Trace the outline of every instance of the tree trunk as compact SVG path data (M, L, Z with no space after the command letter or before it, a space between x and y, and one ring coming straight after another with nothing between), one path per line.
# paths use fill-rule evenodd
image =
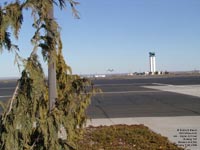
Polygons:
M53 108L54 108L56 99L57 97L56 79L56 62L55 58L56 58L55 56L56 52L55 45L52 43L47 43L52 45L50 47L53 49L49 50L48 70L48 82L49 90L48 88L49 102L49 111L50 113ZM52 6L49 12L49 18L53 20L54 15L53 14L53 3ZM49 36L53 38L51 34L52 33L47 33L48 35ZM49 30L53 30L51 25L51 29Z

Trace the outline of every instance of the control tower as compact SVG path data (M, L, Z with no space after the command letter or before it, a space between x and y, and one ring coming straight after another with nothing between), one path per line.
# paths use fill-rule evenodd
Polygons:
M151 74L155 74L156 70L156 63L155 56L155 52L149 52L149 58L150 68L150 72Z

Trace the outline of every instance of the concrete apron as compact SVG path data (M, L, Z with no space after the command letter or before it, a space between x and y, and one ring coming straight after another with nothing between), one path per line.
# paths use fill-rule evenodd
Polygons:
M125 118L114 118L94 119L88 120L86 126L96 126L105 125L107 126L121 124L131 125L138 124L142 124L148 127L153 131L166 137L172 142L186 149L187 150L200 150L200 116L183 116L179 117L145 117Z

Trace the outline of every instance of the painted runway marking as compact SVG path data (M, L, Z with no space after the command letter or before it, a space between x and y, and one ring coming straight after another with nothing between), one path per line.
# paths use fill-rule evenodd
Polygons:
M0 98L3 98L12 97L12 95L3 95L5 96L0 96Z
M128 84L95 84L93 85L97 87L102 86L128 86L131 85L129 86L134 85L132 86L137 85L142 85L153 84L151 83L132 83Z
M120 94L133 93L153 93L162 92L160 91L150 90L152 91L122 91L110 92L106 92L96 93L99 94Z

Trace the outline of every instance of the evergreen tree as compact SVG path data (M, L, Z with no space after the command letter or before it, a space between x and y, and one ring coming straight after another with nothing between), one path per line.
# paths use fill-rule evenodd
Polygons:
M94 92L94 89L87 88L92 84L87 79L83 79L78 76L72 75L70 67L65 62L62 55L62 44L58 28L58 25L53 17L53 4L59 6L62 8L66 7L66 0L25 0L23 3L17 0L13 3L5 4L0 10L0 50L6 49L10 51L18 49L18 47L12 43L8 29L12 27L13 34L17 39L19 31L23 22L23 9L31 9L34 19L33 26L35 29L35 33L31 40L31 41L35 46L30 56L27 60L23 59L24 70L22 71L22 75L18 83L18 85L12 98L8 104L0 118L0 149L10 150L11 149L15 150L25 149L46 150L75 149L74 140L79 137L79 130L84 124L86 120L86 109L89 104L91 96ZM53 100L50 100L51 96L48 91L49 87L47 86L42 68L38 60L37 49L41 49L43 58L48 61L49 66L53 65L54 70L49 72L54 72L53 78L56 80L52 81L57 84L53 92L58 94L52 96ZM68 1L72 8L75 17L78 17L78 13L75 8L76 2L72 0L68 0Z

